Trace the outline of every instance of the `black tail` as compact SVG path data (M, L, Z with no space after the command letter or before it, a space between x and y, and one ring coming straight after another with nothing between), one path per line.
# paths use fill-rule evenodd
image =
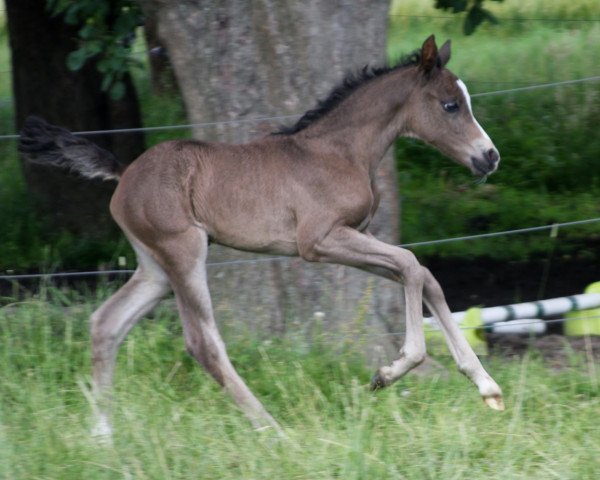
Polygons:
M51 125L41 118L32 116L26 119L20 135L18 149L29 162L66 169L88 178L100 178L106 180L118 180L126 167L118 161L114 155L85 139L74 135L66 129Z

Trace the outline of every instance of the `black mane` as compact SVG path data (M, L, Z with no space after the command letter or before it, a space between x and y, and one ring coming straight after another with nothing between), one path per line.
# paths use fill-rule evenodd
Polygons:
M377 67L366 66L357 72L349 73L339 85L335 87L325 99L318 101L317 106L313 109L307 111L294 125L280 128L280 129L271 133L274 135L291 135L303 130L331 111L352 94L356 89L372 80L388 73L405 67L417 65L420 60L420 51L416 51L404 57L403 57L393 66L386 65Z

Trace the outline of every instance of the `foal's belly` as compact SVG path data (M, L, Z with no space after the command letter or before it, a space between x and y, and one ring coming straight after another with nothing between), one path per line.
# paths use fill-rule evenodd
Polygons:
M293 256L299 254L296 239L296 226L293 215L275 215L271 212L249 214L245 214L238 212L233 212L220 218L213 218L212 221L202 222L207 231L212 242L231 247L240 250Z

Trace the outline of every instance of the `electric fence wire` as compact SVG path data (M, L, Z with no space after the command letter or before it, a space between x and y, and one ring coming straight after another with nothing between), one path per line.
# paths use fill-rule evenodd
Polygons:
M499 23L504 22L536 22L559 23L593 23L600 22L600 18L579 19L557 18L545 18L537 17L539 18L527 17L496 17L496 19ZM421 15L409 14L390 14L389 16L394 18L423 19L455 19L462 20L464 16L438 15L429 15L425 14Z
M401 244L397 246L404 248L411 248L446 243L472 240L510 235L521 234L536 232L547 230L556 230L560 228L565 228L596 223L600 223L600 217L592 218L517 229L464 236ZM61 272L29 274L14 274L0 275L0 280L14 281L18 280L41 279L114 275L125 274L131 274L135 271L122 269L120 270L107 270L72 272ZM281 256L267 256L258 258L233 260L207 263L207 267L211 268L280 261L285 261L294 259L299 257Z
M573 320L591 321L600 318L600 315L590 315L585 317L569 318L565 317L543 320L545 325L560 324ZM402 331L403 332L390 332L368 333L363 333L357 334L361 337L368 338L395 337L402 337L406 336L406 332ZM485 330L494 325L500 326L508 322L499 321L479 326L464 326L460 325L459 329L464 331L475 330ZM540 319L526 319L526 321L519 322L519 326L536 325L538 324ZM331 335L333 338L344 337L350 337L354 335L352 333L342 334L336 333ZM425 332L427 333L442 333L441 330L426 327Z
M250 123L269 122L290 120L299 118L303 114L294 114L290 115L264 116L201 123L130 128L126 128L107 130L98 130L71 132L75 135L92 135L111 134L130 133L182 129L203 128L228 125ZM471 95L472 98L500 95L521 92L586 83L600 81L600 75L575 79L531 85L487 92L476 93ZM0 136L0 140L4 140L19 139L19 134L6 134Z

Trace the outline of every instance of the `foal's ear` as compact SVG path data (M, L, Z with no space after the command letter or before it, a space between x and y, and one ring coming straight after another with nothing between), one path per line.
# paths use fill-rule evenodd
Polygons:
M438 51L439 63L442 68L447 64L450 59L451 55L451 41L447 40Z
M438 51L437 46L435 42L435 37L436 36L432 35L427 38L423 44L421 49L420 62L420 67L425 73L429 73L436 67L438 60Z

